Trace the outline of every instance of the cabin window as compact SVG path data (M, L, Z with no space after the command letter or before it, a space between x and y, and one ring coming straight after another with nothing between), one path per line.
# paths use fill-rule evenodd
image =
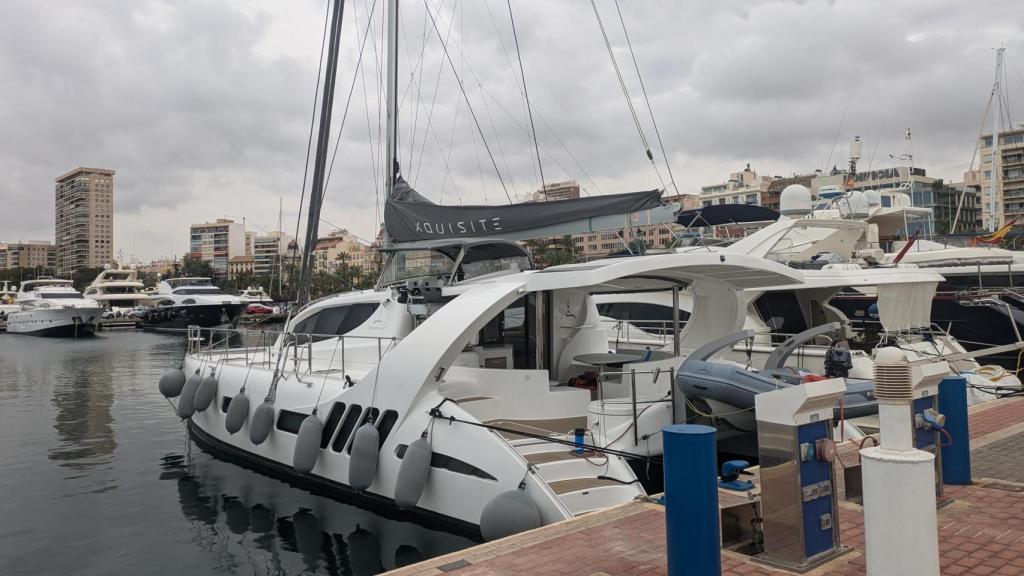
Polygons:
M336 306L320 310L296 324L294 332L298 334L311 334L314 342L346 334L367 321L378 309L380 303L362 303L348 305Z
M358 405L351 405L346 413L338 434L331 446L333 451L340 452L344 449L350 436L356 425L362 412L362 407Z
M335 430L345 412L346 404L341 402L335 402L332 407L324 426L322 434L321 445L322 449L326 448L329 444Z
M293 434L297 434L300 428L302 422L308 415L287 410L280 410L278 414L277 422L276 426L278 430L288 432Z
M223 398L221 408L221 412L226 414L228 410L232 397L226 396L224 397Z
M617 302L615 303L603 303L596 305L600 315L615 319L628 322L647 332L654 334L672 334L672 307L668 306L650 303L626 302ZM679 310L679 319L681 324L685 323L689 318L691 314L684 310Z
M456 473L493 481L497 480L494 476L464 461L458 459L435 451L432 455L430 465L434 468L444 469ZM406 444L398 445L395 453L397 458L403 459L408 447Z

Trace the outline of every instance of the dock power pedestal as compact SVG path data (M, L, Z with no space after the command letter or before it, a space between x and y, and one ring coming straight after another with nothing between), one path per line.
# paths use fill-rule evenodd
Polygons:
M754 396L759 450L761 493L764 539L764 552L756 558L767 564L799 571L807 570L841 553L837 502L833 464L836 448L833 438L833 411L847 388L842 377L807 383Z
M913 447L934 454L936 474L936 496L941 498L943 494L941 435L945 422L945 416L939 412L939 399L938 390L940 382L951 374L947 361L913 364L910 369L912 401L910 406L912 414L910 420L912 427Z

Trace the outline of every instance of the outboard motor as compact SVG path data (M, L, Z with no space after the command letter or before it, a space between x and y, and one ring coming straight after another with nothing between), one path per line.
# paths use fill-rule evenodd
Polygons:
M851 370L853 367L852 356L849 350L842 346L832 345L826 352L824 360L824 366L825 374L832 379L837 377L848 378Z

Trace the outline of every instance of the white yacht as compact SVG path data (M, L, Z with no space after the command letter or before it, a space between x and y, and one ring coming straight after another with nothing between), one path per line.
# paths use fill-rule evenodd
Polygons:
M236 296L225 293L211 282L210 278L198 277L163 278L159 283L153 306L143 313L142 319L144 328L163 330L183 330L190 326L208 327L236 325L239 317L247 304Z
M12 312L20 310L20 306L16 304L17 290L17 285L12 287L8 281L3 281L0 285L0 330L6 330L7 315Z
M224 341L227 331L193 329L183 371L192 376L177 396L178 415L188 418L194 440L211 450L228 453L274 473L294 477L372 503L403 508L490 536L555 521L632 500L645 492L618 446L631 446L635 454L660 454L660 426L676 421L670 374L681 358L667 353L644 360L638 356L605 362L609 344L592 297L595 293L648 291L692 285L702 294L675 346L688 351L735 331L736 307L745 290L800 282L800 272L760 258L720 253L664 254L560 266L540 271L516 272L523 250L512 242L461 242L457 249L397 250L391 253L378 289L330 297L307 305L273 345L227 350L202 346L208 336ZM596 365L605 373L598 390L569 385ZM510 520L494 515L512 500L519 511ZM408 468L424 465L416 473L403 471L406 458L415 448L417 455ZM314 440L301 429L314 420L318 427ZM640 412L626 418L629 407L640 404Z
M89 286L85 288L83 295L98 302L105 308L113 311L126 310L148 306L152 303L151 297L143 292L145 288L144 283L138 280L138 272L133 269L111 268L102 270Z
M262 287L254 287L250 286L238 294L238 298L242 301L247 304L259 303L268 305L273 304L273 300Z
M73 288L73 281L54 279L23 280L15 300L20 310L7 313L7 332L43 336L80 336L93 334L103 311L96 301L86 298Z

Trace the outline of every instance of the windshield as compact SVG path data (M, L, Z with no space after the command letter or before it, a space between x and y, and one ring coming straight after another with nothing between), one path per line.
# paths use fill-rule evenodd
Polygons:
M223 294L219 288L211 286L201 287L182 288L174 290L174 294L183 295L221 294Z
M394 252L381 276L380 283L384 285L402 281L414 278L447 276L451 274L454 262L446 256L438 252L429 250L410 250Z
M39 293L39 297L40 296L45 299L82 299L83 297L81 294L68 292L70 293Z
M470 262L464 262L461 267L462 271L462 279L468 279L493 273L505 271L520 271L532 269L532 263L528 255L522 255Z

